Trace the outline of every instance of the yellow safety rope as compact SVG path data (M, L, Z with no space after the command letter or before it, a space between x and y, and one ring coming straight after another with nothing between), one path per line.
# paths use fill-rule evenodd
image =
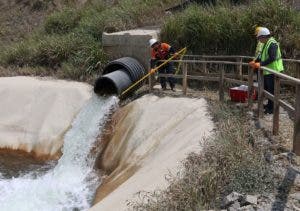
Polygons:
M182 60L184 56L186 53L186 47L185 49L181 55L179 64L178 65L176 72L175 70L175 75L177 75L179 73L182 62Z
M132 89L133 88L138 84L149 76L154 73L163 66L169 62L174 58L179 55L180 55L184 52L186 52L186 47L182 49L174 54L168 59L161 64L152 70L155 70L152 72L150 72L143 77L139 80L133 84L128 88L124 91L122 92L120 96L122 96Z

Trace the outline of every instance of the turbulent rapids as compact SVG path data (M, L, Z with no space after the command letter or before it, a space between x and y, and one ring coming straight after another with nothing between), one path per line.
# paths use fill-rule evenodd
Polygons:
M81 110L73 122L71 128L64 137L63 154L55 167L42 175L38 174L37 172L20 176L19 178L5 179L0 177L0 211L20 211L47 210L51 211L56 210L87 210L91 205L92 199L96 189L100 182L99 178L93 170L95 156L90 156L91 149L94 145L96 138L101 133L101 129L105 124L108 116L116 107L119 100L115 97L102 98L93 96Z

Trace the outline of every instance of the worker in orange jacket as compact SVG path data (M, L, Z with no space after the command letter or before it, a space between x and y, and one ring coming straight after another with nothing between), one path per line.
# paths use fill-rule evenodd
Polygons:
M164 60L168 59L171 55L175 53L175 51L173 47L166 43L163 43L155 39L150 39L149 42L151 49L151 71L153 71L153 68L163 63L158 60ZM175 91L175 78L171 77L165 78L167 77L160 77L160 83L163 90L166 90L166 81L168 81L171 89L173 91ZM168 62L168 63L161 67L158 71L162 74L174 74L174 66L172 62Z

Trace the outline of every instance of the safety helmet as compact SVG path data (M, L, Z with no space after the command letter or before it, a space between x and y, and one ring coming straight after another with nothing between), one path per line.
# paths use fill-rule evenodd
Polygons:
M149 44L151 48L155 43L158 43L158 40L153 38L149 40Z
M258 33L262 27L259 26L255 28L255 33L253 33L257 36Z
M261 27L257 34L257 37L263 36L267 36L270 35L270 32L268 28L262 27Z

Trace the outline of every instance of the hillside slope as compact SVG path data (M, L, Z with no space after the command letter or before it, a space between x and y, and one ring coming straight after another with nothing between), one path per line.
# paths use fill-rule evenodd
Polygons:
M40 26L43 22L46 17L53 12L61 9L68 5L74 7L79 7L85 4L88 0L77 0L69 1L70 3L66 4L64 0L12 0L14 1L6 0L0 0L0 48L3 46L13 42L19 41L33 32L33 30Z

